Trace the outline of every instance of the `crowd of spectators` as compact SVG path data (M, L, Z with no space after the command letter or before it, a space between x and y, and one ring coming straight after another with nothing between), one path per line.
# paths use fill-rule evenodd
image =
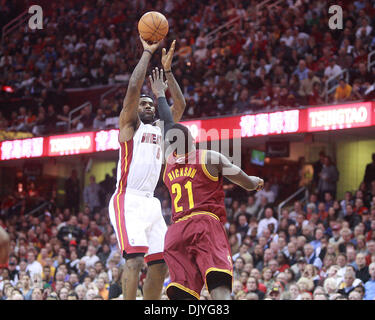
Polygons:
M257 192L241 192L228 182L224 186L228 220L225 226L232 252L234 271L232 298L236 300L274 299L279 300L375 300L375 153L371 163L366 167L364 179L357 190L346 192L343 199L337 199L334 188L319 194L319 185L327 178L326 169L333 171L327 156L321 153L321 159L312 165L318 180L310 179L310 196L304 201L297 200L289 207L283 207L280 218L274 208L278 202L280 185L267 178L264 190ZM30 215L21 212L1 211L0 223L11 236L11 252L8 265L0 266L0 298L11 300L63 300L122 299L121 276L125 262L120 253L114 231L109 221L107 205L115 184L115 171L98 184L92 176L89 184L82 191L75 170L65 183L66 197L63 206L57 206L52 194L49 205L41 213ZM169 226L171 222L171 207L167 189L160 183L154 193L162 203L162 213ZM147 267L145 263L139 283L138 298L142 300L142 287ZM201 294L201 299L211 299L205 287ZM27 196L36 196L37 192L32 190ZM165 289L169 281L168 276L165 281ZM167 299L163 289L162 299Z
M113 192L116 182L114 169L112 177L108 173L103 181L97 184L94 176L90 176L90 183L82 189L76 170L72 170L72 174L65 182L64 191L65 195L64 206L60 207L56 198L56 192L48 193L38 192L33 183L28 183L24 190L19 190L9 199L4 199L0 213L0 225L6 229L11 238L11 253L7 265L0 266L0 299L17 300L98 300L118 299L122 293L121 282L121 276L123 268L125 262L118 247L116 237L109 220L107 207L109 198ZM42 202L48 204L33 214L29 214L22 204L29 203L33 199L38 205Z
M0 129L32 131L35 136L67 129L67 113L74 107L64 104L65 89L121 83L126 88L126 83L140 56L140 49L136 24L143 12L154 10L163 12L168 19L170 28L164 47L177 38L177 47L175 55L174 74L182 88L187 104L187 109L184 118L191 118L253 112L321 104L325 102L325 86L328 78L339 75L345 68L350 76L338 79L339 86L328 98L328 103L364 99L368 88L373 84L375 69L367 70L367 56L375 47L375 0L337 1L343 10L343 29L329 29L329 1L284 0L273 6L257 7L258 1L200 1L196 0L168 1L89 1L77 1L51 2L44 15L43 30L30 31L24 28L4 38L0 51L0 85L12 87L14 92L1 91L1 95L6 98L12 96L33 98L37 103L37 108L22 107L8 115L0 115ZM85 128L102 128L105 119L114 115L118 115L126 89L122 89L104 107L98 103L93 110L84 109L71 126L74 131ZM239 18L229 33L219 32L216 38L206 38L207 34L218 27L235 18ZM151 66L160 65L160 51L153 56ZM145 84L144 91L149 90Z
M271 9L267 6L256 12L257 1L101 1L77 1L51 2L44 19L44 29L31 32L23 29L5 38L0 50L0 85L14 87L14 93L1 92L1 98L31 98L39 105L35 110L23 105L9 115L0 113L0 130L29 131L36 135L67 131L68 115L73 106L66 105L66 89L119 83L121 87L114 95L100 101L92 110L87 106L71 124L73 130L107 128L106 120L118 115L126 89L126 83L140 55L136 23L142 13L152 10L164 12L171 28L165 45L175 38L178 44L173 70L187 101L186 119L320 104L324 102L324 89L327 79L347 69L349 73L349 83L342 77L336 90L329 98L329 103L363 99L375 76L375 70L367 71L367 54L375 48L375 1L359 0L350 3L343 1L344 30L328 29L328 1L285 0ZM307 201L296 201L292 207L284 207L279 218L275 209L285 186L269 178L263 191L255 193L244 192L230 184L225 184L228 221L225 225L231 247L234 268L233 299L319 300L324 299L375 300L375 159L366 169L366 174L358 190L347 191L343 199L336 199L336 189L339 173L330 159L322 153L319 161L313 165L301 167L301 184L309 186L310 194ZM121 276L125 261L122 257L108 215L107 203L115 185L115 173L99 183L91 176L89 186L82 190L75 171L65 184L65 203L59 206L55 189L42 196L32 182L26 190L17 189L15 197L3 198L0 216L0 223L11 236L11 253L8 264L0 267L0 298L10 300L68 300L121 299ZM223 23L240 16L231 32L208 43L205 36ZM166 188L159 184L155 194L160 200L167 225L171 223L170 200ZM48 199L49 203L40 214L28 214L28 204ZM139 285L138 297L142 299L142 286L147 265L145 264ZM154 55L151 65L160 65L160 51ZM200 299L211 299L205 288ZM310 176L307 182L302 179L305 172Z

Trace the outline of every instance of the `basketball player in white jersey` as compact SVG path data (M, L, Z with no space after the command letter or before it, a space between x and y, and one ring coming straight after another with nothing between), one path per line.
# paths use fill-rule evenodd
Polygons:
M167 270L163 257L164 239L167 228L161 212L160 200L152 196L160 175L163 154L161 149L162 137L161 129L155 123L155 106L152 98L146 95L141 95L141 91L150 59L160 43L149 44L140 37L144 50L142 56L130 77L128 87L119 119L119 133L120 153L117 171L117 181L116 190L109 203L109 215L117 237L118 243L126 262L122 280L123 296L125 300L135 300L139 281L139 275L145 261L148 265L147 275L143 287L143 299L160 299L164 280ZM176 123L181 119L186 104L182 93L171 71L171 64L175 46L174 40L169 51L162 49L162 61L174 105L170 107Z

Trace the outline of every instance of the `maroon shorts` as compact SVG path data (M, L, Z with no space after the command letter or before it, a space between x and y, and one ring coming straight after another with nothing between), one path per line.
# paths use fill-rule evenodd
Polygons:
M183 299L200 298L200 293L205 283L209 292L216 287L224 285L232 289L232 280L233 270L230 247L224 227L217 216L211 213L198 212L184 217L169 227L165 237L164 258L168 266L171 282L167 288L167 294L170 299Z

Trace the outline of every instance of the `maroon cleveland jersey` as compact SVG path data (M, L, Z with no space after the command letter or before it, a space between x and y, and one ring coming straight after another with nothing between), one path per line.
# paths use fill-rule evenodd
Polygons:
M184 217L190 216L195 213L200 213L214 214L219 218L222 223L226 222L226 214L224 201L223 178L221 174L217 177L212 176L207 170L204 159L205 159L207 150L198 150L191 152L188 156L190 161L187 161L183 158L177 158L172 153L167 161L163 176L163 180L169 191L172 201L172 220L175 222Z

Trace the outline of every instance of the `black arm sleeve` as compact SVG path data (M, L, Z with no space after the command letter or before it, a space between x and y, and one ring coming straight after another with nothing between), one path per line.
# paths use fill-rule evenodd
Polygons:
M160 118L160 120L164 122L164 134L163 132L164 139L167 132L175 123L173 119L171 111L169 106L165 97L160 97L157 99L158 103L158 110Z

